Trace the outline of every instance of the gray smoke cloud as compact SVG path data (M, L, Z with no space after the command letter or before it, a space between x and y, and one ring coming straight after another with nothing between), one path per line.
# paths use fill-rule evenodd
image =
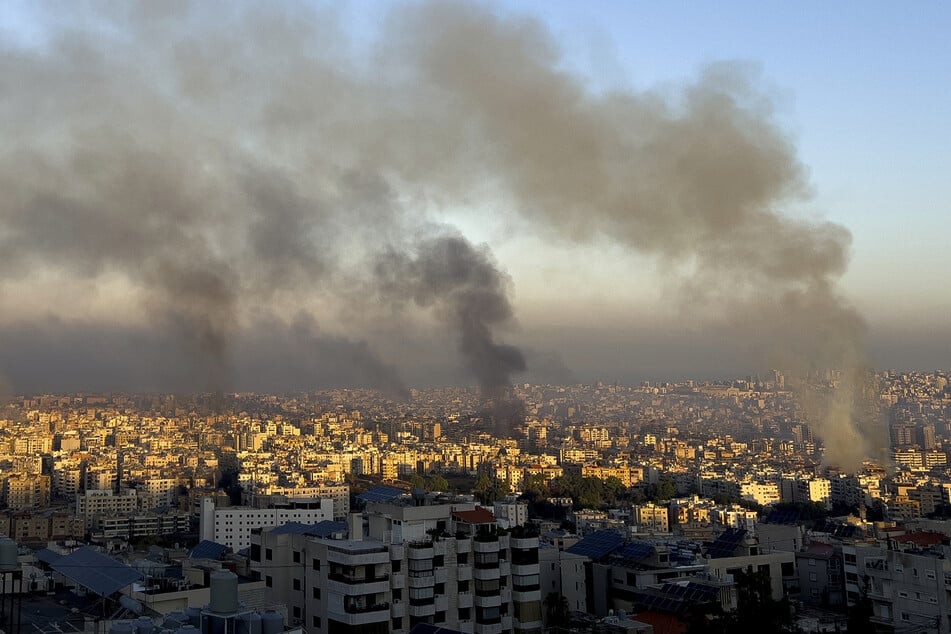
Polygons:
M458 337L458 349L470 371L486 394L492 397L500 396L511 385L513 373L526 371L525 358L519 349L495 341L494 329L513 320L513 311L508 296L509 282L492 261L486 249L477 249L460 235L429 238L416 245L413 253L390 251L380 256L375 268L383 296L399 301L409 298L419 307L434 307L441 319Z
M44 42L25 47L6 42L0 54L0 190L0 291L5 293L0 321L8 330L28 319L9 299L32 283L122 284L140 310L121 327L177 343L175 356L199 365L207 387L220 387L246 375L238 351L281 346L275 336L318 343L285 347L292 366L322 381L351 350L353 383L400 386L392 365L377 355L366 335L391 318L374 299L394 292L435 314L454 335L467 370L491 395L525 365L518 349L498 342L496 330L513 319L507 279L484 250L434 228L486 201L544 240L591 244L609 241L656 258L691 327L744 334L755 360L781 364L797 375L819 367L840 368L842 379L813 425L829 446L829 460L853 467L879 443L863 411L855 378L863 367L862 320L839 296L835 284L846 268L851 236L842 226L783 213L809 196L805 173L754 73L740 64L715 64L678 90L592 92L583 78L564 70L558 43L536 20L496 15L484 6L426 1L395 8L369 51L348 40L330 15L299 6L257 7L203 3L151 3L56 7L69 14L50 21ZM70 314L68 307L48 307L64 323L99 329L104 318ZM14 356L3 369L16 381ZM379 276L381 257L391 272Z
M448 235L427 238L412 246L412 252L401 252L391 249L379 257L375 269L382 295L393 301L402 302L409 298L419 307L433 309L456 336L458 350L472 376L476 378L484 396L492 401L496 431L507 435L513 425L524 419L523 405L511 394L512 374L526 371L525 357L519 348L495 341L495 331L513 320L514 314L508 295L509 281L496 266L486 248L478 249L462 236Z

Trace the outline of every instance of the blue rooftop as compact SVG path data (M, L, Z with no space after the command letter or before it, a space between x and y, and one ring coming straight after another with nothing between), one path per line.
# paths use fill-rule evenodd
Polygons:
M52 563L51 568L81 586L103 597L108 596L142 578L143 574L129 566L99 552L88 546L84 546Z

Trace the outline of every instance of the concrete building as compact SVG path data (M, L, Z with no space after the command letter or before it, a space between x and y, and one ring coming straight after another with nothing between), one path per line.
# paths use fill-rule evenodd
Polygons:
M264 580L274 602L287 604L290 616L312 633L404 633L420 622L474 634L541 633L542 621L537 536L516 527L510 534L498 529L493 514L470 503L405 505L398 503L372 503L367 506L365 526L361 515L351 515L350 540L321 538L305 529L293 531L274 529L252 534L252 567Z
M333 519L333 501L329 499L321 499L319 508L310 508L313 504L307 504L308 508L298 508L292 503L287 507L255 508L240 506L229 506L219 509L215 503L215 498L206 497L202 499L199 529L201 539L206 539L228 546L237 551L250 546L252 531L256 529L281 526L289 522L297 522L311 524Z

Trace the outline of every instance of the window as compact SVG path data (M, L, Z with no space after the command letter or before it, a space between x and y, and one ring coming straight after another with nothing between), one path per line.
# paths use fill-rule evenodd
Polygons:
M535 574L530 575L513 575L513 590L525 590L527 591L539 589L539 575Z
M403 625L402 624L402 617L395 617L393 618L392 619L392 629L394 630L398 630L402 629Z
M301 608L298 606L294 606L292 611L293 617L298 620L301 616Z
M808 566L813 567L816 565L816 560L811 558L810 558L806 561L808 561Z
M292 559L294 563L301 563L301 553L298 551L294 551L292 555Z
M269 575L265 577L266 587L273 587L273 581L272 577Z
M320 628L321 626L321 617L317 616L313 616L312 619L312 626L316 628Z
M392 591L392 597L394 601L394 602L398 601L402 599L402 589L396 588L395 587Z
M517 602L514 604L515 610L515 617L519 622L524 623L539 621L542 621L541 610L541 603L537 601L533 601L529 602Z
M273 552L271 548L267 548L265 551L265 559L269 561L273 559Z
M463 581L459 581L458 584L457 588L459 593L468 592L469 590L469 582L470 581L467 580Z
M401 565L402 561L398 559L392 561L392 572L397 573L401 571Z
M460 553L458 554L457 555L457 563L460 565L464 565L468 563L468 553Z
M316 558L315 557L312 561L312 569L316 571L320 571L320 560Z
M434 623L444 623L446 620L446 615L445 611L435 612Z
M458 608L458 617L460 621L466 621L471 619L471 608Z
M433 562L431 559L427 560L410 559L409 562L409 577L425 577L433 575Z
M313 587L312 590L312 597L319 600L321 597L321 589L318 587Z
M818 581L817 580L817 575L815 572L811 572L810 574L809 572L809 581L814 582Z
M294 591L300 591L301 589L301 580L295 577L292 581L292 586Z

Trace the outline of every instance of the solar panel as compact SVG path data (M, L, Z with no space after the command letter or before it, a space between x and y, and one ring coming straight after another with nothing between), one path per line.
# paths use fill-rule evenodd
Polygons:
M79 585L101 596L108 596L129 585L143 577L142 573L125 564L85 546L51 564L52 569L70 579Z
M566 552L586 556L594 560L601 559L616 549L622 544L624 540L623 536L612 530L601 530L587 536L567 549Z
M614 552L613 555L620 558L638 560L646 558L650 556L654 553L655 549L652 544L644 542L629 542Z
M191 559L205 559L218 560L229 551L229 547L210 540L202 540L192 549L189 555Z
M348 524L343 521L338 521L324 520L316 524L305 524L297 522L289 522L271 530L271 534L296 534L321 537L327 537L336 533L345 532L348 528Z
M378 485L355 497L365 502L380 503L389 502L402 496L405 492L400 489L383 485Z
M733 556L738 546L741 544L747 533L746 529L741 529L729 528L720 535L708 548L707 553L711 558L724 558Z
M799 510L793 509L774 509L764 518L761 521L765 523L776 524L794 524L798 523L800 516Z

